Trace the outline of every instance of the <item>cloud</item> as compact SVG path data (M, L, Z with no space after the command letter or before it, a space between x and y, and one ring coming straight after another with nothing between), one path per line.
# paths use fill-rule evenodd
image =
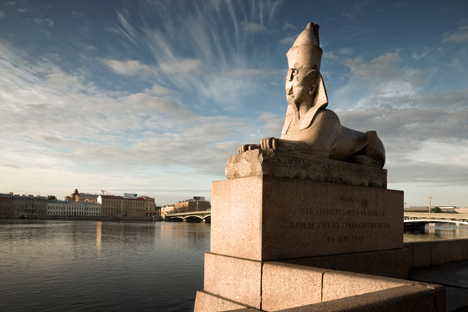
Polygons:
M156 85L155 85L151 88L153 89L145 89L144 92L147 93L151 93L151 94L164 96L165 95L171 95L175 92L173 90L163 87Z
M468 25L464 25L466 26L461 26L455 31L448 32L443 35L442 38L442 42L445 43L452 43L450 42L459 43L463 43L468 42Z
M77 76L71 76L61 72L59 73L53 73L48 75L48 77L47 82L61 88L66 88L70 87L83 88Z
M411 55L412 58L416 60L419 60L425 57L429 54L433 52L435 50L432 48L426 47L422 47L424 48L414 49Z
M145 64L138 60L134 60L120 61L108 59L97 58L98 61L116 73L123 75L132 76L153 74L157 73L157 69L155 67L149 66Z
M94 45L90 44L91 45L87 45L84 47L88 50L92 50L93 51L97 50L97 49Z
M338 53L342 55L346 55L353 54L355 52L353 48L349 48L343 47L338 50Z
M249 69L233 68L233 69L226 73L225 76L237 79L253 79L266 74L266 71L263 69Z
M141 108L148 108L160 113L167 114L179 119L186 119L192 114L188 111L182 108L176 103L170 100L163 98L158 97L145 93L137 93L135 94L130 94L127 98L123 99L123 103L131 106L136 111Z
M293 45L293 44L298 36L299 35L291 35L293 36L286 37L281 40L280 39L280 44L285 45Z
M182 74L190 72L194 73L198 73L201 71L203 63L200 60L196 59L178 59L178 60L171 62L166 63L162 63L161 62L160 67L162 71L168 74Z
M296 30L297 28L298 27L294 25L287 22L284 22L283 29L286 30Z
M44 26L49 26L49 27L54 25L54 21L50 19L32 18L28 18L25 20L31 21L39 25Z
M119 33L119 30L115 28L111 27L108 27L104 28L104 31L112 33Z
M242 29L246 32L255 33L264 32L268 32L268 28L262 25L252 22L247 22L245 21L240 23L242 27Z
M387 78L396 75L400 70L394 66L402 60L398 54L390 52L373 59L367 64L363 62L361 56L354 59L349 59L345 61L345 65L349 67L353 76L358 79L363 80L370 80L383 78Z

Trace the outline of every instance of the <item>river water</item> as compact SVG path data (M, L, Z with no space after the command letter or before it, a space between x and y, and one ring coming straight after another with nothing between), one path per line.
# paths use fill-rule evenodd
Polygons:
M203 254L209 251L210 233L210 224L201 223L129 222L0 220L0 311L192 311L196 292L203 289Z
M0 220L0 311L192 311L197 290L203 290L203 253L209 252L210 234L210 224L201 223L139 222L61 221L31 220ZM405 233L405 241L436 239L468 238L468 226L442 225L430 225L425 234L415 233Z

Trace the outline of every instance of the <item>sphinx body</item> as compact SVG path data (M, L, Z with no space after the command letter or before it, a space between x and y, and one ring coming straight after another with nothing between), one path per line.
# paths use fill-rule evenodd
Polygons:
M281 137L263 139L260 144L248 144L242 146L237 150L241 153L253 149L271 149L318 156L342 161L346 161L365 165L381 167L385 164L385 150L383 144L375 131L362 132L350 129L342 126L338 117L333 111L326 109L328 102L325 86L320 71L321 58L323 51L319 46L318 25L309 23L307 27L299 36L287 54L289 66L289 70L286 79L286 96L289 103Z
M314 155L332 159L379 167L383 167L385 160L385 151L382 143L375 131L369 131L365 133L342 126L338 117L333 111L326 109L320 109L315 115L309 127L300 130L300 122L294 123L294 116L291 112L287 113L285 124L280 140L276 139L274 148L297 153ZM273 148L273 139L266 139L262 141L264 149Z

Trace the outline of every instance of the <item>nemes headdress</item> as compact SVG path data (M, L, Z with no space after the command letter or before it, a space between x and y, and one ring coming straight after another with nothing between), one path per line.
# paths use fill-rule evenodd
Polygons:
M320 47L319 43L319 25L311 23L308 23L306 28L298 37L286 55L288 59L289 68L294 68L298 69L303 68L315 68L320 71L321 60L323 51Z
M318 87L315 99L312 107L301 122L300 130L308 128L312 123L315 116L318 111L327 107L328 101L326 90L320 71L321 62L323 51L320 47L319 34L319 25L311 23L308 23L306 28L298 37L286 55L287 56L289 68L299 69L304 68L308 68L317 70L318 74L316 82ZM289 126L289 122L286 122L282 132L283 134L287 133ZM288 111L293 109L288 107Z

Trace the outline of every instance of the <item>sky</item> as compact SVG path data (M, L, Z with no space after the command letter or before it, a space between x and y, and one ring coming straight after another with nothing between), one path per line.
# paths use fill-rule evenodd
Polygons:
M235 154L240 145L259 142L263 137L280 137L287 106L284 88L287 65L286 53L309 21L320 25L320 43L324 51L321 68L329 99L328 108L336 112L344 126L361 131L376 130L386 148L389 189L404 190L406 207L428 205L428 196L432 195L432 204L468 207L468 2L463 0L443 1L389 1L375 0L339 1L169 0L123 1L113 0L21 1L0 0L0 193L66 196L75 190L98 194L102 189L118 196L126 192L155 197L157 205L170 204L196 195L211 198L211 182L225 179L224 168L228 157Z

